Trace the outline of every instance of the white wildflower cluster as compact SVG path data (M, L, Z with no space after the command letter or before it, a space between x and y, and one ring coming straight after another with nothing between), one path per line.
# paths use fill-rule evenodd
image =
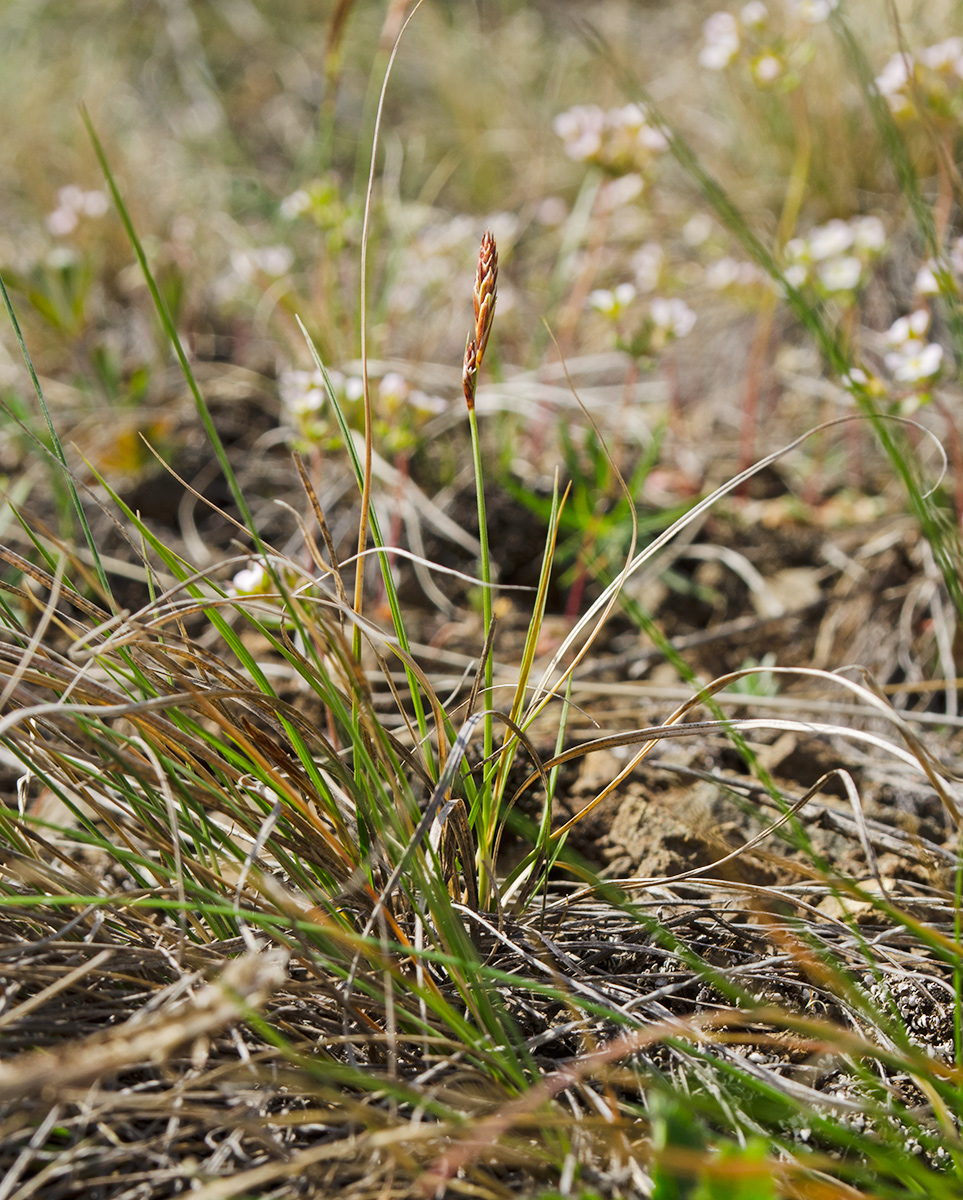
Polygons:
M635 305L639 291L633 283L624 282L611 289L597 289L589 294L588 304L620 329L617 345L635 356L645 356L655 354L666 348L669 343L687 336L695 325L696 313L681 299L655 296L651 299L646 310L637 309ZM622 335L626 325L637 325L636 331L627 337Z
M337 443L337 423L330 409L327 391L323 375L319 370L312 371L292 369L282 371L279 376L279 390L282 408L282 422L293 431L293 443L299 448L322 447L329 448ZM328 373L329 381L339 399L347 399L352 393L356 402L364 392L361 379L346 379L342 373L333 370Z
M930 117L952 122L958 119L963 109L963 37L952 37L915 53L899 52L892 56L876 79L876 86L896 117L907 120L918 115L917 107L921 99Z
M871 266L879 259L886 246L886 235L882 222L874 216L860 216L847 221L836 219L812 230L807 237L793 238L785 247L785 278L790 285L798 289L809 287L825 297L837 299L852 297L865 283Z
M931 258L922 264L917 273L914 285L914 293L921 296L940 295L959 297L963 291L963 236L955 240L946 257Z
M298 448L335 448L340 440L337 418L331 410L327 388L321 371L283 370L279 377L279 388L282 404L282 421L292 432L292 441ZM371 388L376 439L392 454L409 448L417 441L417 424L447 408L446 401L414 387L398 372L386 372ZM327 376L339 407L350 425L360 429L363 424L364 381L359 375L347 375L337 370L329 370Z
M710 263L705 269L704 280L706 287L719 292L756 290L761 287L769 287L771 282L768 274L755 264L728 256Z
M898 319L886 334L886 342L890 349L885 358L885 364L895 382L916 389L923 388L935 380L941 372L943 363L943 348L937 343L927 340L931 319L929 310L921 308Z
M289 247L281 245L232 251L231 266L234 273L243 283L250 283L260 275L278 278L288 273L294 262L294 254Z
M282 405L282 420L293 432L293 442L300 449L315 447L331 449L341 444L337 419L331 407L324 377L320 370L283 370L279 376L279 389ZM361 413L364 390L364 380L359 375L347 375L336 369L327 371L327 378L339 406L349 423L358 424L357 419Z
M703 44L699 56L700 65L709 70L722 70L731 65L739 55L745 41L764 31L769 23L769 15L766 6L758 0L752 0L741 9L738 17L730 11L716 11L703 24Z
M626 282L618 285L613 289L595 289L588 295L588 302L589 306L613 321L617 321L633 303L637 296L637 289L632 283Z
M650 114L643 105L632 103L620 108L605 110L595 105L577 106L557 115L553 123L553 128L564 144L565 151L573 160L592 163L615 175L645 172L667 147L666 137L652 123Z
M789 79L793 67L800 64L810 53L810 44L805 37L787 37L785 31L776 27L784 25L783 21L774 22L766 5L762 0L749 0L738 12L720 11L713 13L703 24L703 43L699 56L700 65L709 70L724 70L737 61L744 62L754 83L763 89ZM811 26L825 21L838 5L838 0L785 0L784 6L790 22Z
M108 197L104 192L97 190L86 191L75 185L69 185L59 189L57 195L57 207L46 217L46 224L50 233L57 237L69 235L78 227L81 217L97 218L105 215L109 206Z
M839 0L786 0L788 10L791 16L808 24L818 24L826 21L834 10L838 8Z
M374 389L372 400L374 436L378 444L391 456L406 454L416 447L421 439L421 427L427 419L444 411L449 406L442 398L429 394L414 386L400 373L391 371L383 375ZM357 422L360 428L360 413Z
M692 331L697 319L694 311L680 298L666 298L656 297L650 303L649 316L656 335L656 341L662 344L685 337Z

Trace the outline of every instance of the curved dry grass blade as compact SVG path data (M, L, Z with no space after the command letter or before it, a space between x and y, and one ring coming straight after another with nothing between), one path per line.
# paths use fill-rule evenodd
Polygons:
M738 474L700 501L628 562L616 580L604 590L564 640L545 669L529 708L542 707L577 667L600 626L612 610L615 598L629 577L650 560L681 531L703 516L720 499L736 490L745 482L820 432L856 421L865 421L871 418L861 414L851 414L820 423ZM553 678L562 660L569 654L593 621L597 624L586 644L577 651L567 669L553 682ZM917 423L901 417L877 415L876 420L889 420L923 429ZM936 441L931 431L925 431L927 436Z

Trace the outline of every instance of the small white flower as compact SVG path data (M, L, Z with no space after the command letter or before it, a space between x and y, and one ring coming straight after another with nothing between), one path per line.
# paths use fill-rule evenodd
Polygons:
M264 273L273 277L278 277L287 273L293 265L294 255L288 246L276 245L262 248L255 253L255 260L258 266Z
M78 257L74 250L67 246L60 245L51 249L45 257L45 265L54 270L63 270L75 266L78 261Z
M87 217L96 218L104 216L109 209L109 201L105 192L98 190L91 190L83 193L82 211Z
M358 376L351 376L346 379L343 388L343 393L347 401L351 403L355 403L362 399L364 395L364 381L362 377Z
M783 271L783 277L786 283L792 287L797 289L801 288L807 283L809 276L808 268L802 263L792 263Z
M272 246L245 250L235 250L231 256L231 265L236 275L244 282L251 282L259 273L275 277L286 274L293 264L294 258L293 252L287 246Z
M286 370L279 374L279 391L284 411L296 425L301 426L315 418L325 405L327 398L327 393L323 377L320 371ZM342 377L338 371L330 371L329 376L332 387L337 390L341 385Z
M919 61L930 70L943 73L951 73L956 71L959 62L963 54L963 38L957 37L952 37L920 51L917 56Z
M751 67L752 74L756 83L764 86L772 83L782 75L784 68L783 62L775 55L771 53L764 53L753 60Z
M891 371L895 380L900 383L915 384L934 379L942 369L943 349L939 344L934 343L924 344L921 340L912 339L904 345L902 352L886 356L886 365Z
M49 231L53 236L60 237L68 235L76 229L79 223L77 213L73 208L61 207L48 214L46 218L46 224Z
M939 294L940 288L935 269L936 265L935 260L930 260L918 270L914 283L914 291L918 294L924 295Z
M740 43L738 24L733 14L723 11L712 14L703 25L704 44L699 55L699 63L708 70L721 70L728 66L739 51Z
M613 295L617 306L623 308L632 303L635 299L637 294L635 286L629 282L623 282L614 289Z
M749 262L741 262L731 257L725 257L716 261L706 268L704 279L706 286L714 290L724 290L732 286L755 287L768 280L768 276L754 264ZM806 272L802 267L803 275L802 282L805 282Z
M854 290L858 285L862 274L863 266L859 259L852 256L845 256L821 262L818 269L819 281L827 292L846 292Z
M59 189L57 195L58 205L62 208L70 209L78 213L82 212L84 207L84 199L85 193L79 186L72 184Z
M803 238L794 238L785 244L784 250L787 261L791 263L807 263L811 261L812 256L810 250L809 242Z
M631 283L626 282L619 285L613 290L603 289L598 289L591 292L588 298L589 304L599 312L613 320L617 319L623 312L636 298L636 287Z
M668 299L655 297L650 304L650 315L655 326L671 337L680 338L687 336L696 322L696 314L683 300L676 298Z
M650 117L644 106L634 103L607 112L595 105L577 106L557 115L553 122L554 131L562 139L567 155L578 161L593 161L620 174L634 168L643 169L653 155L664 150L667 145L666 137L650 124Z
M637 132L645 126L647 120L645 111L639 104L632 102L622 107L610 111L607 115L607 120L612 128L623 128L632 132Z
M230 594L240 596L251 596L263 594L271 590L272 582L266 570L263 562L259 560L253 560L250 566L238 572L233 578L232 583L228 590Z
M279 206L279 212L281 217L286 220L292 220L302 215L311 208L311 196L305 189L298 189L282 199Z
M870 215L854 218L850 223L853 235L853 244L856 249L865 253L876 255L880 254L885 249L886 239L885 227L878 217Z
M738 51L738 42L734 45L719 43L711 43L706 45L701 49L698 59L700 65L706 69L716 71L722 70L729 66Z
M399 406L406 400L410 390L410 386L403 376L395 372L388 372L381 380L379 386L379 395L382 401L386 403L391 407Z
M602 140L605 127L605 112L597 106L587 105L575 107L557 115L553 122L553 128L564 144L566 153L572 158L578 161L585 161L598 155L602 147Z
M724 257L711 264L706 268L705 277L706 286L715 290L724 290L737 282L739 274L739 263L734 258Z
M769 15L765 4L760 0L749 0L740 11L740 19L745 28L760 30L767 24Z
M875 80L876 89L885 98L894 116L908 116L914 109L908 93L908 86L914 67L913 61L908 55L897 53L891 57Z
M689 245L695 247L702 245L711 236L713 229L713 223L710 217L703 213L697 213L686 222L682 230L683 240Z
M323 409L326 399L326 394L321 388L315 387L305 390L294 397L285 406L287 412L295 421L303 422L315 416Z
M850 371L843 374L841 381L847 389L860 388L865 387L869 381L869 377L866 371L859 367L853 367Z
M930 259L919 269L914 284L914 291L921 295L932 295L944 293L952 294L958 290L948 264L935 259Z
M910 77L910 61L907 55L896 53L888 60L881 73L876 77L875 84L881 95L888 97L904 88Z
M706 42L714 42L731 40L739 37L738 23L733 14L727 11L716 11L703 23L703 34Z
M636 134L637 140L642 147L654 153L658 153L667 149L669 143L662 131L653 127L652 125L646 124Z
M928 331L931 318L930 313L926 308L921 308L908 315L902 317L895 321L885 335L887 344L895 348L903 347L909 341L922 338Z
M788 0L790 11L800 19L810 24L820 23L827 20L831 12L837 8L839 0Z
M615 297L612 291L608 289L593 289L588 296L588 304L593 308L606 315L610 315L615 311L616 305Z
M837 257L853 246L854 234L849 224L843 220L835 219L810 231L808 240L810 256L817 261Z

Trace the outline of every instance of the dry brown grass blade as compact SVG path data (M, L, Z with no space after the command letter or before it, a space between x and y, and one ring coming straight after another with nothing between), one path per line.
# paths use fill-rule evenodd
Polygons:
M398 1127L354 1135L302 1151L283 1161L271 1163L238 1173L227 1179L218 1180L190 1193L192 1200L228 1200L235 1196L253 1194L252 1190L257 1189L282 1177L295 1178L309 1167L325 1161L347 1160L353 1162L368 1161L380 1151L398 1147L430 1144L442 1140L452 1132L453 1127L442 1123L426 1125L407 1123Z
M0 1103L47 1095L61 1095L64 1089L85 1087L142 1063L161 1063L180 1047L214 1033L243 1017L246 1010L259 1008L284 981L287 955L279 950L247 954L229 963L220 975L189 1001L142 1021L135 1018L119 1027L52 1051L30 1051L0 1065Z
M0 561L4 561L25 576L33 580L48 590L52 590L55 582L54 577L7 547L0 545ZM92 603L71 587L67 591L71 603L87 615L99 622L108 620L110 615L107 611ZM3 588L36 604L36 597L28 592L4 583Z

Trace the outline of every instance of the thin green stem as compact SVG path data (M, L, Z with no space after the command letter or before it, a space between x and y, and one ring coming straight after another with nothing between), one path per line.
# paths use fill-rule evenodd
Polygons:
M473 405L468 409L475 482L479 530L479 541L481 549L480 572L483 584L482 603L484 634L487 641L493 618L491 583L491 569L480 443L476 412ZM487 902L490 883L488 876L488 860L495 833L497 814L493 810L494 790L483 782L480 795L481 815L479 846L480 861L479 874L479 890L483 905ZM486 770L493 748L493 718L490 711L493 682L493 650L489 647L484 665L484 688L483 703L485 710L483 741Z

